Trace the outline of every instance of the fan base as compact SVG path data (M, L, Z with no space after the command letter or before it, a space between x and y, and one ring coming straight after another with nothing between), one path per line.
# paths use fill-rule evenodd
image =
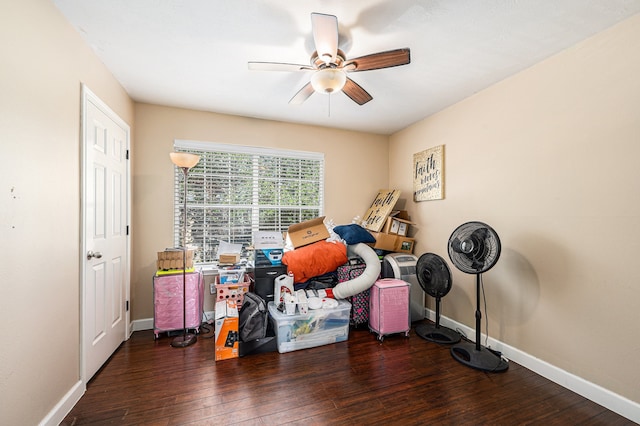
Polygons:
M463 364L476 369L489 372L501 372L508 369L508 361L507 361L482 346L478 351L475 344L470 342L463 342L451 348L451 354L453 358Z
M193 334L188 333L186 334L181 335L183 336L178 336L173 339L170 345L173 347L177 348L181 348L189 346L197 342L197 337Z
M438 327L432 324L420 324L415 327L415 333L419 336L429 341L441 344L455 344L461 340L460 334L451 329L443 327Z

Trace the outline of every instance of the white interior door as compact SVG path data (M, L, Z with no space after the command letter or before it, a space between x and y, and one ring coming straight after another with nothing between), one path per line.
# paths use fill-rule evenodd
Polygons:
M81 374L85 384L129 335L128 301L129 297L129 238L128 234L129 208L129 168L128 163L129 127L88 89L83 86L83 200L83 215L82 303Z

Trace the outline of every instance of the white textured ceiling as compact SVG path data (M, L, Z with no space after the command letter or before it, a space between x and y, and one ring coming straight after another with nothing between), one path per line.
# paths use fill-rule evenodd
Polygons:
M640 11L640 0L392 0L386 1L337 0L52 0L101 59L135 101L289 122L293 122L387 134L397 131L554 54ZM247 61L267 61L308 64L313 49L310 15L313 11L336 15L339 23L340 46L348 58L403 47L411 48L411 63L405 66L349 74L351 78L366 89L374 99L360 107L342 93L331 95L315 94L301 105L289 105L288 100L308 81L309 73L248 71Z

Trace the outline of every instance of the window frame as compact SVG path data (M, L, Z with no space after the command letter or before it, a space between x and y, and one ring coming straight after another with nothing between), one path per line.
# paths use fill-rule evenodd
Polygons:
M251 177L229 174L230 181L227 185L223 184L219 187L227 190L228 198L226 203L206 204L207 184L219 179L214 172L207 172L206 165L200 165L210 157L202 159L189 173L187 183L187 246L195 248L194 261L197 265L216 263L219 242L242 243L244 256L248 254L254 232L260 230L279 231L284 232L291 224L324 215L324 202L325 154L320 152L293 150L177 139L174 142L174 151L195 153L203 156L229 155L230 159L244 159L244 166L248 163L246 156L250 156L253 169ZM280 204L281 200L271 204L261 204L260 189L267 179L259 173L258 165L267 162L285 163L277 169L283 173L298 170L299 174L297 178L271 178L280 191L284 192L285 182L298 186L299 203L303 202L302 188L312 184L317 191L317 204L307 205ZM174 167L174 218L173 223L174 243L177 248L182 245L184 197L184 174L178 167ZM211 225L216 222L205 218L207 209L227 212L230 218L236 212L250 210L250 235L235 236L231 230L236 226L231 218L227 226ZM231 201L233 190L232 186L234 178L251 182L252 194L250 204L235 204ZM278 218L265 229L261 229L260 221L270 214ZM303 174L305 162L318 166L308 174ZM222 232L215 237L207 234L224 231L228 239L221 238ZM246 219L242 228L246 232L249 226ZM203 215L201 221L195 219L199 214ZM200 190L203 194L200 198L196 195ZM190 225L197 222L197 226Z

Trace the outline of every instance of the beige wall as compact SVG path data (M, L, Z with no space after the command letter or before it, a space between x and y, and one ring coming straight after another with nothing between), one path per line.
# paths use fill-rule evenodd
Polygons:
M412 192L411 155L433 146L445 144L446 200L408 204L412 219L418 223L416 253L435 252L447 259L454 272L454 287L443 301L443 315L475 328L475 277L463 274L450 264L447 252L448 237L457 226L469 220L483 220L494 227L502 239L503 253L496 267L484 275L490 336L636 402L640 402L640 335L638 305L640 298L640 275L636 272L640 245L640 77L640 14L633 18L390 137L390 187Z
M0 207L0 285L2 292L0 299L0 339L3 343L0 352L0 424L38 424L79 380L79 317L80 159L80 88L83 81L128 123L133 125L133 104L121 87L52 4L45 0L23 0L19 2L4 1L0 7L0 145L3 160L0 169L1 194Z
M364 213L380 188L386 188L388 180L388 140L386 136L269 121L204 112L142 104L136 104L135 148L133 152L134 170L133 231L134 241L132 291L132 319L153 318L152 277L155 272L157 252L173 245L173 166L169 159L175 139L181 139L321 152L325 154L325 216L338 224L350 223L353 217ZM207 296L205 310L211 301Z
M503 254L497 267L485 275L490 336L639 402L637 301L640 297L634 265L640 239L638 188L640 171L633 165L639 153L640 61L637 42L640 38L639 16L393 136L388 150L386 137L132 103L126 93L48 0L24 0L0 4L0 147L4 161L0 173L3 195L0 199L0 324L0 424L38 424L79 380L80 86L83 81L132 127L134 192L133 221L132 320L152 317L151 282L156 250L171 244L172 167L167 157L175 138L319 151L325 152L327 169L325 214L341 224L360 214L380 187L393 187L411 193L411 154L438 144L446 144L446 200L406 205L419 225L417 252L434 251L446 257L446 240L456 225L471 219L486 220L498 230L503 241ZM444 315L473 326L474 294L473 278L455 271L455 287L444 302Z

